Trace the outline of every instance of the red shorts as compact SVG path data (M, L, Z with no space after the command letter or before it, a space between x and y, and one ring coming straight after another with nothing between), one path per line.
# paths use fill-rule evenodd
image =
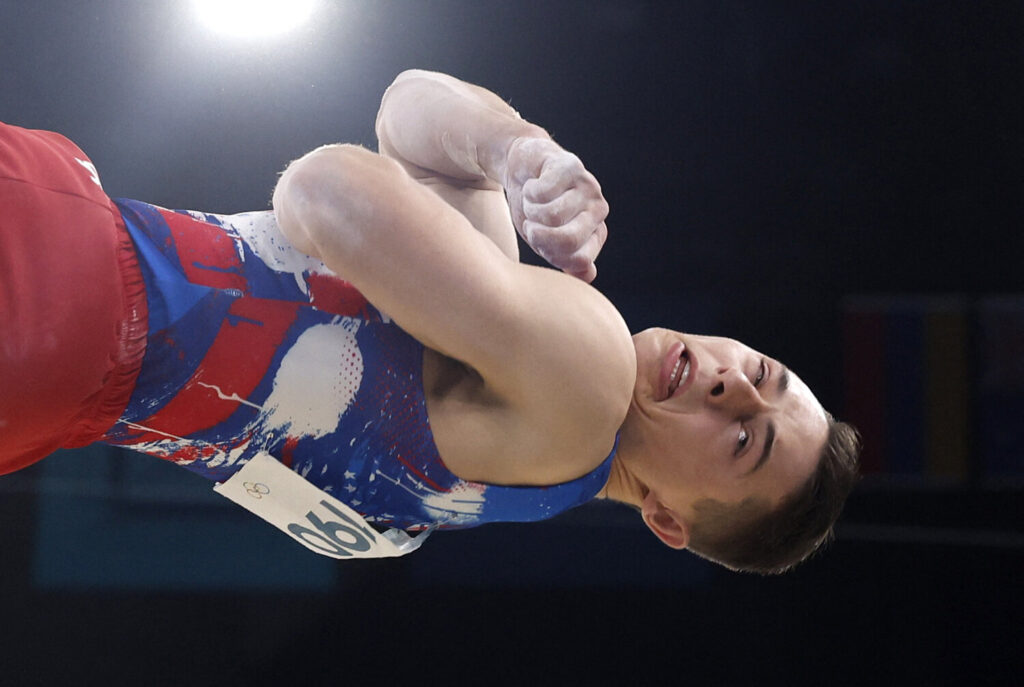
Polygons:
M23 129L0 123L0 474L14 471L42 458L58 448L86 445L101 436L121 415L130 397L144 354L147 316L144 286L132 245L117 209L103 191L93 164L75 144L55 133Z

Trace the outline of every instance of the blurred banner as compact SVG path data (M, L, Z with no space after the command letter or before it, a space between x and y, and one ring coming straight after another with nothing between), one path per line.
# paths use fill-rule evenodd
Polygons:
M961 481L1024 476L1024 446L1016 440L1024 414L1024 295L972 298L961 296L938 297L860 296L845 299L843 311L845 413L841 416L859 427L864 439L863 465L864 473L931 477Z

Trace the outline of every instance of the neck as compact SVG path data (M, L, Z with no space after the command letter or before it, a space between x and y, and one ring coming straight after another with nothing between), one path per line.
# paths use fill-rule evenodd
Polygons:
M598 493L597 498L608 499L639 507L647 493L648 489L629 469L630 457L639 448L634 442L629 440L627 434L624 430L620 436L618 449L612 463L608 480L602 490Z

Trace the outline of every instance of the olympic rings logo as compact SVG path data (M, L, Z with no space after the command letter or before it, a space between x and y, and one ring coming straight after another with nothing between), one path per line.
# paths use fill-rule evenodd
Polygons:
M244 482L242 485L248 495L253 498L258 500L263 498L263 496L270 494L270 488L265 484L258 482Z

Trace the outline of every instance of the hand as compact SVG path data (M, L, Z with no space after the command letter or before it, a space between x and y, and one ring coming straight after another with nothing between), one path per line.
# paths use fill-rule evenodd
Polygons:
M516 229L531 248L552 265L587 282L593 281L597 272L594 262L607 237L606 219L609 209L596 179L583 165L579 158L547 138L516 138L509 148L503 183Z

